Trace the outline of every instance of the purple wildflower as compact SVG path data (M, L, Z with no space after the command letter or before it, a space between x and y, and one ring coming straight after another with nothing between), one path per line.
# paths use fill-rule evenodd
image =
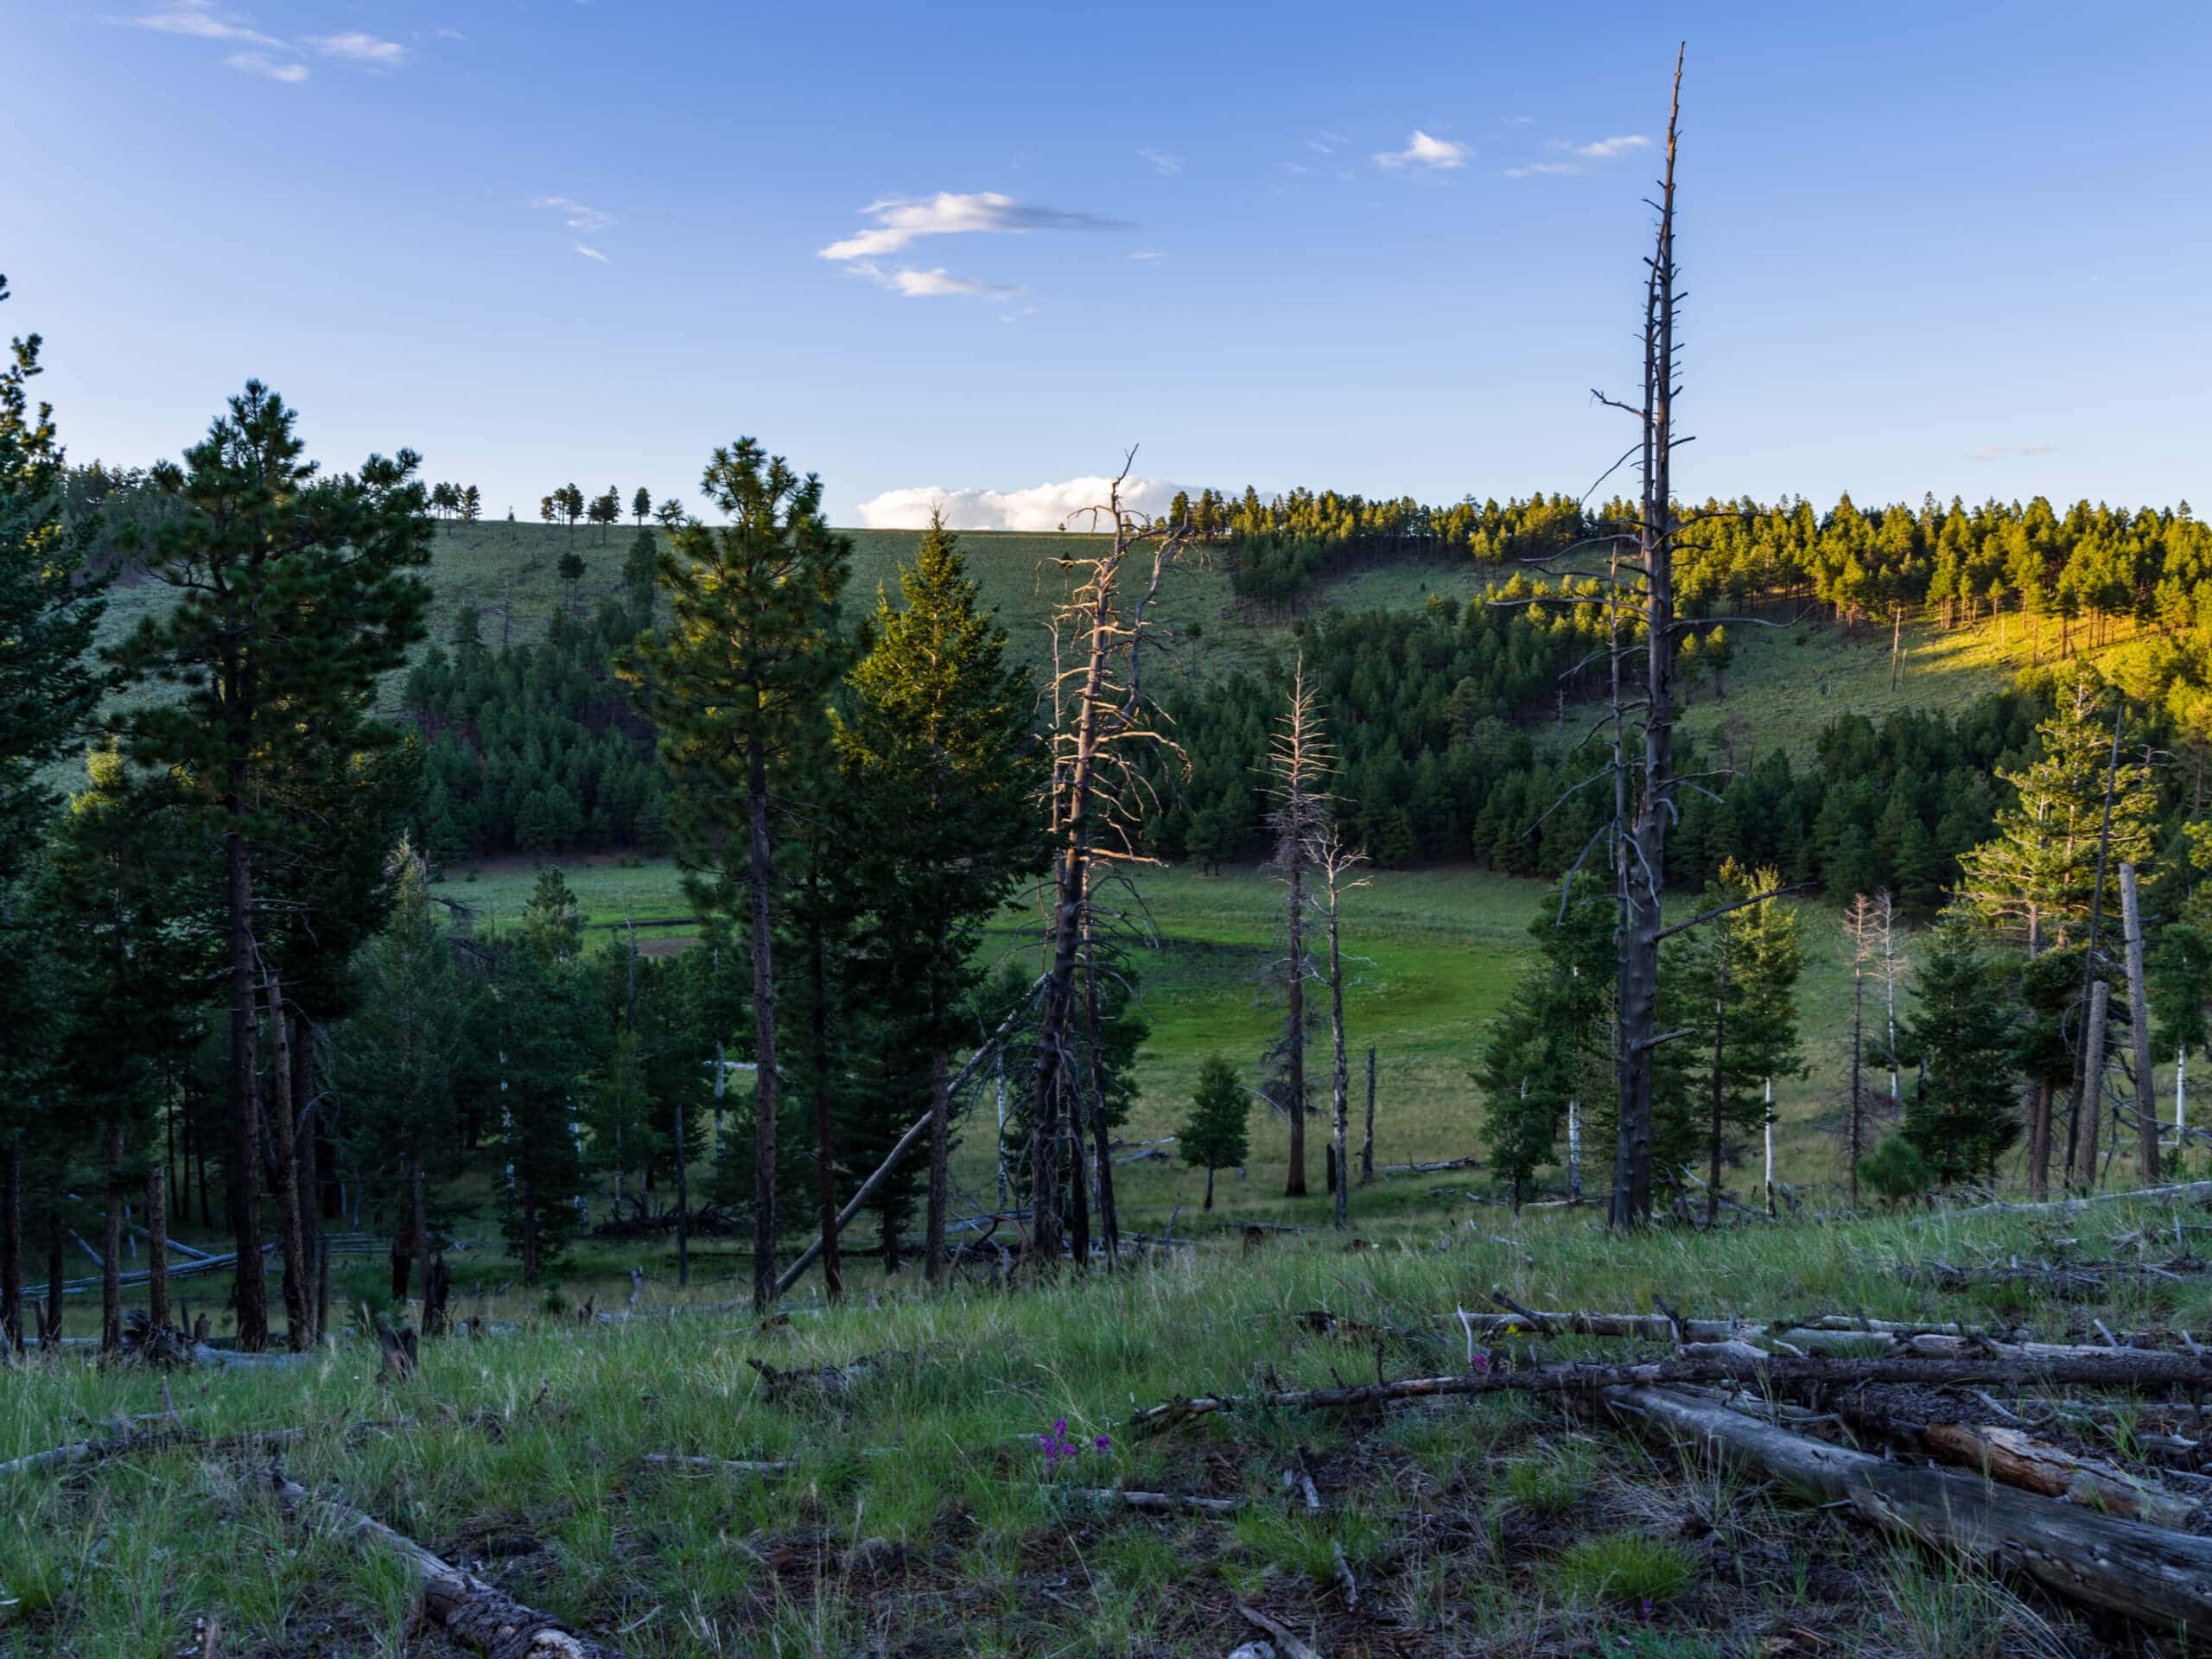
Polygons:
M1113 1443L1109 1435L1102 1433L1095 1438L1093 1444L1096 1452L1103 1455L1110 1453Z

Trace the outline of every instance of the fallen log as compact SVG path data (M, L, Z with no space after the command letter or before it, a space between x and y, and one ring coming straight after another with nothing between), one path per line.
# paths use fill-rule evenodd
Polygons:
M1134 1433L1151 1433L1217 1413L1237 1410L1371 1410L1401 1400L1499 1393L1588 1394L1621 1387L1660 1387L1731 1382L1775 1389L1809 1386L1847 1388L1874 1382L1925 1386L2054 1385L2163 1389L2212 1389L2212 1359L2128 1350L2101 1350L2055 1359L2012 1356L1943 1357L1756 1357L1733 1351L1629 1364L1548 1364L1515 1370L1479 1368L1468 1373L1324 1389L1272 1390L1245 1395L1207 1395L1174 1399L1135 1413L1129 1423Z
M1824 1354L1864 1354L1868 1343L1882 1344L1896 1356L1940 1358L1983 1355L2041 1359L2087 1357L2113 1351L2112 1344L2057 1344L2021 1339L1999 1328L1905 1323L1832 1316L1796 1323L1719 1319L1672 1319L1662 1315L1521 1310L1500 1314L1461 1313L1448 1317L1471 1331L1492 1334L1579 1335L1678 1342L1687 1344L1770 1342L1781 1347ZM2133 1337L2134 1344L2152 1338Z
M1999 1483L2155 1526L2171 1529L2186 1529L2199 1511L2199 1505L2131 1477L2107 1461L2082 1458L2013 1427L1957 1422L1927 1425L1918 1436L1929 1451L1947 1461L1969 1467Z
M558 1618L528 1607L493 1585L443 1560L429 1550L334 1497L314 1495L276 1472L271 1477L277 1501L285 1512L329 1528L363 1546L382 1546L398 1556L413 1575L429 1617L457 1640L499 1659L626 1659L620 1650L579 1634Z
M156 1427L100 1437L92 1437L0 1464L0 1477L51 1471L79 1464L182 1447L191 1447L219 1453L266 1451L289 1446L306 1438L313 1430L295 1427L216 1435L155 1418ZM401 1421L389 1421L353 1424L343 1431L346 1441L407 1426Z
M2025 1576L2059 1595L2149 1623L2201 1630L2212 1624L2212 1541L2065 1503L1969 1476L1890 1461L1802 1435L1666 1388L1638 1386L1607 1390L1605 1402L1675 1439L1703 1446L1777 1480L1811 1498L1847 1505L1869 1521L1929 1546Z
M1142 1511L1224 1516L1237 1514L1246 1506L1244 1499L1234 1497L1213 1497L1187 1494L1126 1490L1120 1488L1083 1487L1069 1489L1077 1496L1103 1504L1122 1506Z
M643 1456L639 1461L652 1465L705 1469L715 1471L766 1477L784 1474L798 1465L795 1460L758 1460L720 1459L703 1456L665 1453L649 1453Z
M2212 1200L2212 1181L2200 1181L2025 1204L2015 1204L1997 1200L1917 1219L1919 1225L1929 1221L1993 1212L2016 1214L2044 1213L2069 1213L2093 1205L2130 1201L2169 1203Z

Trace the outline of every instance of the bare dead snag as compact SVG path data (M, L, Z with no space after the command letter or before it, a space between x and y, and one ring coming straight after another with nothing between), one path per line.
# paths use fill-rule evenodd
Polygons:
M1815 1440L1663 1387L1642 1386L1609 1390L1605 1402L1672 1438L1712 1449L1814 1498L1847 1504L1865 1519L1929 1546L2030 1578L2060 1596L2150 1623L2201 1630L2212 1621L2212 1541L2029 1494L1974 1477L1893 1462Z
M559 1618L529 1607L492 1584L442 1560L428 1549L334 1496L315 1496L276 1472L271 1480L278 1503L285 1512L338 1533L363 1548L384 1548L399 1559L414 1578L428 1617L455 1639L496 1659L626 1659L620 1650L579 1634Z

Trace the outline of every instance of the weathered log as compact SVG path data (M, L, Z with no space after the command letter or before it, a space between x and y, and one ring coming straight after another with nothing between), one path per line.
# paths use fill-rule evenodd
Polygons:
M1731 1343L1771 1343L1781 1350L1828 1354L1866 1354L1868 1343L1882 1344L1896 1357L1943 1358L1983 1356L2053 1360L2094 1357L2112 1351L2110 1345L2045 1343L2019 1339L1988 1327L1942 1326L1830 1316L1801 1323L1769 1324L1742 1320L1671 1319L1661 1315L1519 1310L1505 1314L1459 1313L1457 1321L1471 1332L1568 1334L1680 1342L1694 1346Z
M1998 1200L1922 1218L1920 1223L1985 1213L1999 1212L2013 1214L2069 1213L2088 1206L2129 1201L2169 1203L2212 1201L2212 1181L2200 1181L2097 1194L2038 1203L2016 1204Z
M276 1494L283 1510L340 1533L361 1546L382 1546L398 1556L414 1577L429 1617L456 1639L498 1659L626 1659L620 1650L579 1634L557 1618L528 1607L494 1586L442 1560L429 1550L333 1496L315 1496L278 1473L272 1478Z
M1607 1391L1605 1402L1677 1440L1694 1442L1756 1469L1810 1497L1848 1505L1866 1519L1932 1547L2026 1576L2059 1595L2150 1623L2202 1630L2212 1624L2212 1541L2058 1502L1974 1477L1889 1461L1815 1440L1663 1387L1630 1387Z
M307 1437L311 1431L302 1427L284 1427L217 1435L186 1427L164 1418L140 1419L155 1426L100 1437L92 1437L0 1464L0 1476L47 1471L116 1457L142 1454L188 1446L220 1453L267 1451L288 1446ZM343 1433L347 1440L404 1427L396 1421L352 1424Z
M659 1466L702 1469L720 1472L766 1477L784 1474L798 1465L795 1460L760 1460L721 1459L703 1456L666 1453L648 1453L640 1458L643 1463Z
M1077 1487L1070 1489L1075 1495L1102 1504L1115 1505L1150 1512L1227 1516L1240 1512L1245 1506L1244 1499L1235 1497L1214 1497L1187 1494L1126 1490L1120 1488Z
M2108 1462L2082 1458L2013 1427L1955 1422L1928 1425L1920 1431L1919 1440L1937 1457L1978 1471L1988 1478L2044 1496L2061 1498L2121 1517L2164 1528L2186 1529L2200 1506L2133 1478Z
M1510 1370L1482 1367L1469 1373L1325 1389L1265 1391L1248 1395L1208 1395L1174 1399L1135 1413L1132 1430L1147 1433L1218 1412L1255 1409L1361 1411L1405 1400L1499 1393L1584 1394L1624 1387L1652 1387L1732 1382L1772 1389L1893 1383L1935 1387L1968 1385L2066 1385L2166 1390L2212 1389L2212 1358L2127 1350L2098 1350L2053 1358L2012 1356L1941 1357L1749 1357L1723 1354L1627 1364L1544 1365Z

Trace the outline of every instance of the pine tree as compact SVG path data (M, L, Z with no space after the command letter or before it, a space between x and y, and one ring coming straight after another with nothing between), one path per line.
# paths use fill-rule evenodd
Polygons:
M54 798L41 779L41 769L67 747L93 712L105 683L86 657L104 606L106 582L84 578L86 535L71 532L62 518L65 455L58 443L50 405L29 403L29 383L41 372L38 334L13 340L11 362L0 371L0 886L15 875ZM5 278L0 276L0 302L9 298Z
M1472 1076L1484 1094L1484 1141L1492 1170L1517 1205L1526 1198L1538 1170L1557 1160L1559 1131L1582 1101L1604 1102L1611 1094L1613 970L1618 908L1613 896L1596 875L1583 872L1560 894L1546 895L1529 928L1538 950L1485 1038Z
M1999 817L1993 837L1967 854L1961 861L1961 893L1979 919L2024 938L2031 957L2053 943L2063 947L2085 928L2095 899L2101 826L2113 740L2104 703L2085 677L2037 728L2040 753L2024 770L1997 772L2018 792L2015 803ZM2107 917L2120 913L2119 866L2126 861L2148 864L2156 850L2158 799L2147 763L2122 761L2113 779L2112 825L2101 909Z
M252 381L179 467L163 463L154 477L176 512L156 531L146 561L150 573L183 594L166 614L149 618L111 655L135 682L178 684L181 696L134 709L125 723L132 757L191 779L225 842L232 1051L232 1146L228 1162L239 1253L239 1337L249 1349L264 1345L267 1334L257 1187L261 1122L256 1052L256 845L283 830L271 810L271 786L301 751L342 752L387 741L390 734L368 718L372 689L421 638L429 588L412 571L429 562L430 530L413 452L368 458L358 474L319 480L296 431L296 413L260 383Z
M910 566L900 569L900 607L880 594L869 651L849 673L850 712L837 722L836 747L846 800L857 820L855 877L874 912L871 950L856 969L868 1006L887 1023L893 1052L929 1059L927 1072L887 1104L898 1122L911 1122L922 1090L932 1120L926 1275L935 1283L944 1275L949 1103L942 1093L949 1052L974 1028L965 1006L982 976L976 957L983 928L1022 880L1042 871L1046 859L1035 807L1044 754L1030 733L1037 690L1031 674L1006 662L1007 632L980 603L954 536L934 518Z
M1922 1064L1918 1084L1905 1110L1904 1132L1942 1183L1992 1174L1999 1157L2019 1139L2021 1129L2012 1059L2016 1049L2011 1001L1998 968L1980 949L1966 923L1955 919L1937 929L1920 967L1917 1005L1907 1022L1909 1042Z
M660 560L661 582L671 596L672 620L661 633L643 635L620 659L620 671L660 732L660 751L674 786L673 825L694 877L695 903L734 916L742 892L750 934L760 1109L756 1112L754 1300L763 1311L774 1300L776 1224L773 1180L777 1120L772 800L792 791L785 763L820 729L825 695L841 675L848 655L836 607L849 572L849 543L831 532L822 517L819 479L799 477L748 438L716 451L702 485L732 522L720 527L687 522Z
M645 518L652 512L652 499L648 489L641 485L634 493L631 504L631 512L638 526L642 529Z
M1178 1132L1178 1151L1184 1163L1206 1172L1203 1210L1212 1210L1215 1173L1218 1168L1241 1166L1248 1158L1249 1097L1228 1059L1216 1053L1202 1062L1191 1112Z
M1302 656L1294 672L1288 705L1271 741L1268 763L1274 805L1268 817L1276 842L1270 868L1285 884L1287 898L1284 979L1287 1006L1278 1050L1277 1104L1290 1120L1287 1198L1306 1196L1305 1136L1307 1106L1305 1071L1306 1027L1305 983L1313 975L1306 944L1306 877L1331 812L1324 780L1333 768L1334 758L1320 726L1315 699L1307 688Z
M392 1221L393 1295L405 1297L410 1263L429 1273L428 1196L431 1182L452 1178L461 1141L454 1077L462 1066L467 1004L448 945L435 919L427 868L410 842L403 839L390 858L396 896L387 925L359 955L359 1007L340 1029L341 1071L346 1165Z
M529 936L501 950L494 976L476 1008L473 1043L476 1093L495 1125L493 1144L502 1166L498 1187L498 1215L503 1236L521 1267L524 1287L534 1289L564 1249L577 1222L585 1176L576 1120L589 1056L581 1039L586 1017L577 971L568 962L543 956ZM535 938L548 942L555 934L542 929Z
M600 530L600 541L604 542L608 530L618 522L621 513L620 493L615 487L610 486L605 493L592 499L586 511L588 519Z
M1780 890L1780 874L1771 868L1749 872L1730 859L1704 892L1697 906L1700 912L1738 905L1686 937L1679 979L1695 1043L1694 1087L1706 1109L1707 1225L1717 1223L1723 1169L1739 1157L1739 1144L1731 1137L1750 1133L1765 1123L1770 1082L1802 1070L1798 1050L1795 990L1802 963L1795 913L1780 901L1742 902Z

